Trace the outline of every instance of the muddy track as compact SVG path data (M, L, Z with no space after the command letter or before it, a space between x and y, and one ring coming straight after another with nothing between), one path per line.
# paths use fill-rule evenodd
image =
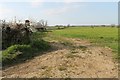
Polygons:
M19 65L12 66L3 70L3 77L16 78L16 77L25 78L33 78L31 77L45 78L49 77L54 78L118 78L118 69L117 65L118 65L116 61L114 61L113 56L112 50L109 48L105 47L99 47L94 45L87 41L78 39L66 38L65 40L69 42L64 42L58 43L60 42L55 40L51 41L53 49L53 51L52 51L40 56L34 57L34 59L26 61L25 63L17 64Z

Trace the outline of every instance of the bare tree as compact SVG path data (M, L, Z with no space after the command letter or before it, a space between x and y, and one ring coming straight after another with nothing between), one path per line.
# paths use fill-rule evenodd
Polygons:
M37 23L36 28L39 30L46 30L47 25L47 21L46 21L42 19L43 20L41 20Z
M6 24L6 21L4 20L0 20L0 27L5 28Z

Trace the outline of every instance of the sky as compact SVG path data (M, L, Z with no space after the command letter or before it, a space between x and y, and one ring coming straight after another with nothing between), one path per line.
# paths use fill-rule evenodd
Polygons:
M0 19L4 19L8 21L12 21L16 15L16 19L22 21L26 19L29 19L33 21L38 21L42 19L48 21L48 25L65 25L70 24L74 25L91 24L118 24L118 2L113 0L114 1L109 2L106 0L106 3L105 0L102 2L89 1L85 1L83 2L82 0L80 1L71 0L59 1L42 1L44 0L25 1L19 0L21 1L2 1L0 4Z

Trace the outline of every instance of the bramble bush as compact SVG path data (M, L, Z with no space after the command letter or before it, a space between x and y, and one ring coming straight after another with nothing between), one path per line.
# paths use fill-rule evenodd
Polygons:
M43 32L42 34L40 33L33 33L33 35L31 37L31 43L29 44L21 44L23 45L17 44L13 45L9 47L5 50L2 52L2 60L1 60L3 64L3 65L13 63L11 62L16 62L22 59L26 59L24 60L31 58L35 56L35 52L36 53L48 50L50 47L49 43L45 41L42 39L43 35Z

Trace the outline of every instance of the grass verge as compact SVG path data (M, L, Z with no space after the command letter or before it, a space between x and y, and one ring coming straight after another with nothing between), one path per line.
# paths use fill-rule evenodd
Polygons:
M93 27L95 28L87 27L70 27L70 28L59 30L55 30L53 31L53 35L59 37L57 36L62 37L75 38L79 38L85 40L83 39L87 40L86 39L90 41L92 43L96 45L106 47L106 46L111 48L112 49L114 53L118 53L118 28L114 27Z
M26 60L31 58L37 55L36 53L48 50L50 47L49 43L45 41L39 36L42 36L38 33L36 33L32 35L31 43L26 45L26 44L19 45L21 44L19 44L13 45L7 48L6 50L2 51L2 60L1 59L0 62L1 60L3 64L3 66L7 64L9 64L21 61L22 60Z

